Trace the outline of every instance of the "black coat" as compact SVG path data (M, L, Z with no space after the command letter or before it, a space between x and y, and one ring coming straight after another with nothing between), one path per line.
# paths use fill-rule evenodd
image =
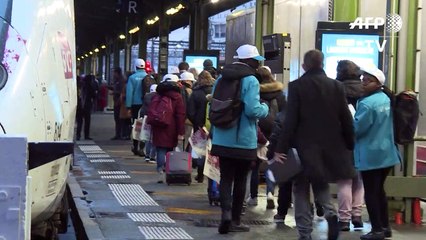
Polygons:
M196 86L193 90L188 102L187 111L187 116L193 125L194 131L198 130L199 128L205 126L206 116L207 100L206 96L212 92L212 86L206 85L202 85L204 86Z
M346 80L342 81L342 82L344 86L346 97L349 104L352 104L355 109L356 109L357 102L359 99L365 95L363 86L361 80L357 79L359 80Z
M338 81L328 78L322 69L317 69L308 71L299 79L289 84L288 102L284 127L279 139L277 147L277 152L287 153L290 147L295 147L299 154L304 170L304 174L312 181L335 181L341 179L348 179L355 176L355 170L353 166L352 155L351 151L354 147L354 133L352 116L348 108L343 85Z

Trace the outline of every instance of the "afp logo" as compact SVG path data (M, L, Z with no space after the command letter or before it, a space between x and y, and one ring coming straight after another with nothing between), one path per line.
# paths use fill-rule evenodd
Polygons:
M403 22L401 16L397 14L388 14L386 17L386 22L385 19L381 17L366 17L364 18L360 17L356 18L354 22L350 23L350 29L356 29L354 28L363 29L370 29L370 27L377 29L381 26L382 26L386 23L386 30L389 32L399 32L402 28Z

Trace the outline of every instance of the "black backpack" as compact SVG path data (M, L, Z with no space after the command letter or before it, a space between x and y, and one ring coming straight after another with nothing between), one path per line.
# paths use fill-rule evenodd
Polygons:
M237 125L241 116L243 108L243 103L241 100L241 93L242 79L237 79L230 81L220 79L217 84L210 103L210 107L209 118L211 125L220 128L231 128Z
M408 90L409 91L404 91L398 94L394 97L393 112L393 118L394 130L395 142L402 145L408 144L413 142L416 130L420 112L419 105L416 93L412 91Z

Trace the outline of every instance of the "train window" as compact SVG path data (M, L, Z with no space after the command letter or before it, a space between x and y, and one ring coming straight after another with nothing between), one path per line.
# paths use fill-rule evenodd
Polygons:
M4 87L6 83L8 78L8 74L6 69L4 68L3 64L0 64L0 90Z

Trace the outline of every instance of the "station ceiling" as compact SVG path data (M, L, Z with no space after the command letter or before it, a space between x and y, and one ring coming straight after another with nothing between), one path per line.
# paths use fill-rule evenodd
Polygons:
M244 3L249 2L249 0L219 0L214 3L210 0L133 0L137 2L137 14L132 13L127 15L128 10L127 7L120 8L120 2L125 3L121 5L127 6L127 0L75 0L75 16L76 34L77 54L79 55L100 47L108 42L117 41L120 34L125 34L126 18L128 19L128 30L137 26L146 28L148 38L158 36L159 29L158 22L149 26L146 21L161 15L161 11L166 11L181 4L186 8L171 16L172 19L170 29L173 30L188 25L191 14L191 10L197 3L207 5L207 15L211 16ZM136 37L132 39L136 42Z

